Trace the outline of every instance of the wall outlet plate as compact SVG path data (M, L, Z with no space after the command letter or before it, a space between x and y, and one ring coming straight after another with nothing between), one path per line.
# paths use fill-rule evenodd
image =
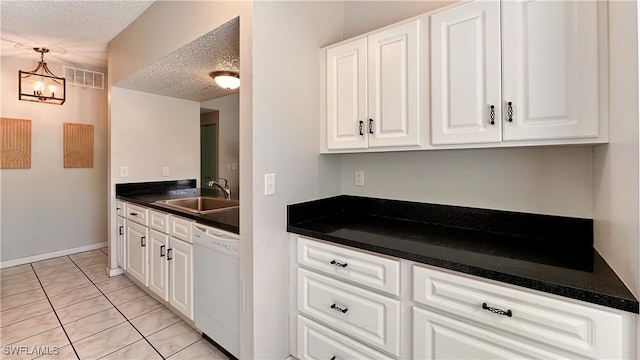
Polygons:
M265 194L266 196L273 195L276 193L275 174L265 174Z
M354 181L354 185L357 186L364 187L364 171L362 170L356 170L355 172Z
M128 166L121 166L120 169L120 176L121 178L125 178L128 177Z

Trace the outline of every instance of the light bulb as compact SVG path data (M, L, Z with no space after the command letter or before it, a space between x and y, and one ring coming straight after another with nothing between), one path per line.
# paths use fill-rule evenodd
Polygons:
M41 81L37 81L35 82L34 83L34 88L33 86L34 95L41 95L43 87L43 83Z
M51 97L55 97L55 93L57 89L55 85L49 85L49 89L50 95Z

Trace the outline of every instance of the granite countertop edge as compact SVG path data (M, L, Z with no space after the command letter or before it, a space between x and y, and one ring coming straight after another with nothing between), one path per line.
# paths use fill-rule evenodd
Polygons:
M480 277L496 281L510 284L565 297L587 302L633 313L639 313L639 304L637 300L628 299L598 292L591 290L587 290L537 279L502 272L456 262L435 257L431 257L407 252L389 247L384 247L350 239L334 236L321 232L294 225L289 225L286 231L296 234L343 245L416 262Z
M194 214L158 205L153 203L154 201L170 199L170 198L185 197L183 196L172 196L162 193L157 194L150 194L139 197L132 195L128 196L124 195L116 195L116 199L137 204L156 210L189 219L194 220L198 223L204 225L209 226L234 233L239 235L239 225L237 222L233 224L215 219L215 215L210 214L206 215L202 215ZM220 210L222 211L212 214L217 214L222 215L226 212L238 212L237 207L236 209Z

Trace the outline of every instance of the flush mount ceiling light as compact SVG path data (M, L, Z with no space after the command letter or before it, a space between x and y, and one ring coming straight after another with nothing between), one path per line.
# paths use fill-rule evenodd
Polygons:
M42 47L33 47L34 51L40 53L41 57L37 67L31 71L25 71L19 70L19 100L62 105L65 101L66 85L65 78L59 77L52 73L44 60L44 54L49 52L49 49Z
M220 87L231 90L236 89L240 86L239 72L229 71L214 71L209 74Z

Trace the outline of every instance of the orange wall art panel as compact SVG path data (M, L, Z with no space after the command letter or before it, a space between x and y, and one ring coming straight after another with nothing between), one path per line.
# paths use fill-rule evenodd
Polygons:
M94 125L81 124L65 123L63 125L64 168L93 168L94 136Z
M0 118L0 168L5 169L31 169L31 120L27 120L7 118Z

